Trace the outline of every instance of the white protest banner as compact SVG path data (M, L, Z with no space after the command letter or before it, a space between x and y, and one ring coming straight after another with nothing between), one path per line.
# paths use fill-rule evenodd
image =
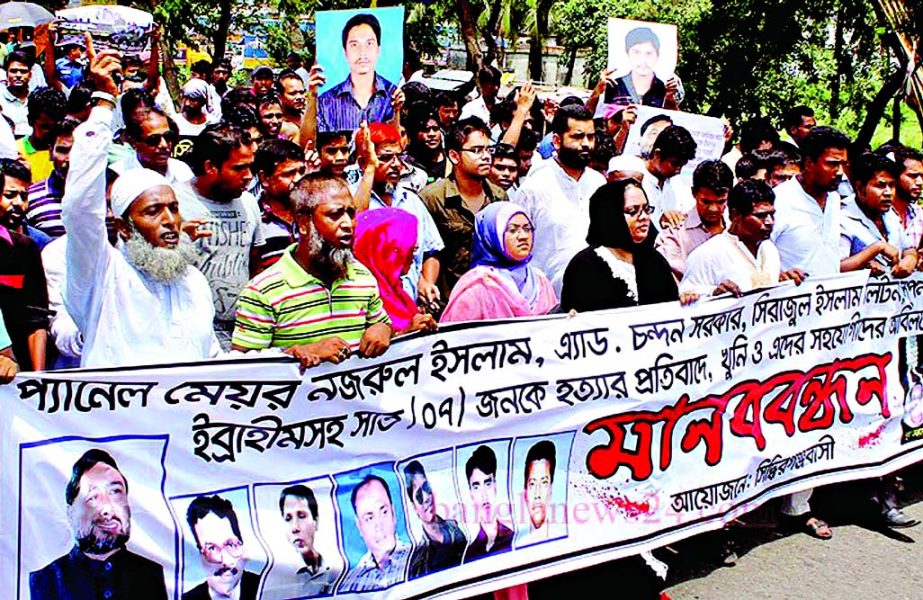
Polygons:
M697 165L705 160L716 160L721 158L725 142L723 122L718 118L686 112L666 110L647 106L639 106L637 120L630 129L623 154L639 156L650 150L658 133L670 124L687 128L697 145L695 158L687 163L682 172L683 176L689 177L691 183L691 175ZM643 126L656 117L667 118L649 125L642 134Z
M397 598L463 597L632 554L715 528L775 496L838 481L878 476L923 458L919 394L904 394L898 370L898 338L923 332L923 277L897 282L869 279L859 273L681 307L676 304L481 325L458 325L433 335L398 340L380 360L354 359L305 371L285 357L262 357L170 366L25 374L0 389L3 469L0 503L0 593L5 598L69 597L56 574L101 567L84 553L107 554L104 564L156 598L205 597L208 585L226 591L239 586L241 600L314 596Z

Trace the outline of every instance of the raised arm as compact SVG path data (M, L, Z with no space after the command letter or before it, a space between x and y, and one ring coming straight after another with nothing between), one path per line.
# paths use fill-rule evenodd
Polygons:
M107 211L105 173L107 165L107 151L112 138L112 121L114 104L102 100L92 109L89 119L74 131L74 141L62 205L62 219L67 230L66 269L67 274L64 292L65 307L81 330L86 330L89 316L101 290L110 255L110 249L105 222ZM113 73L121 69L119 52L102 50L98 55L92 50L92 42L87 35L87 43L91 74L99 90L115 96L119 91L112 77Z
M299 134L298 143L302 148L306 148L309 141L316 143L317 123L317 111L318 89L324 85L326 79L323 73L323 68L319 65L315 64L311 69L308 82L305 111L303 115Z

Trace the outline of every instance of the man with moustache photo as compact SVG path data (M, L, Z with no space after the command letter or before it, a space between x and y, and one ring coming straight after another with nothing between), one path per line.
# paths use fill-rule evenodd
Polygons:
M85 452L73 465L72 474L65 490L68 520L76 543L71 551L38 571L31 573L28 581L32 600L58 599L77 600L118 599L145 600L166 600L167 596L162 566L149 559L134 553L126 548L131 532L131 509L128 498L128 483L112 456L103 450L94 448Z
M188 506L186 517L202 559L202 565L207 580L182 595L182 600L255 600L259 583L259 575L245 570L247 555L236 514L230 501L218 496L198 496Z
M288 540L305 564L297 570L298 597L309 597L329 594L339 574L338 570L333 569L315 547L315 539L318 527L318 504L314 492L308 487L299 484L287 487L280 492L279 506L282 517L285 522Z

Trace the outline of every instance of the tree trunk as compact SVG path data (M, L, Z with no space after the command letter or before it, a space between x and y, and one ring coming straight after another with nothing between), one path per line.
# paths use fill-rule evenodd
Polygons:
M466 50L467 55L466 68L470 71L477 72L483 64L483 57L479 45L476 23L470 0L456 0L455 4L457 12L460 27L460 31Z
M892 105L892 139L896 141L900 140L901 123L902 119L901 108L901 100L899 96L894 98Z
M535 22L532 39L530 44L529 61L529 77L534 81L542 81L544 76L543 67L543 58L545 41L548 35L549 29L549 21L550 11L553 0L537 0L536 5Z
M573 77L578 50L577 48L572 48L569 53L567 64L567 68L565 77L563 85L571 85Z
M844 38L842 7L836 17L834 55L835 69L831 82L831 94L829 112L831 121L836 121L840 113L840 98L841 84L843 73L844 56L843 55Z
M232 16L232 0L221 0L219 7L219 19L217 28L215 34L214 41L213 64L216 64L225 58L228 37Z
M499 50L495 38L497 34L498 25L504 4L503 0L492 0L489 16L483 33L483 37L487 50L484 60L484 64L492 64L499 58Z
M899 67L884 83L868 106L865 118L856 139L856 145L861 146L868 146L870 143L876 129L882 118L890 100L899 92L905 73L904 67Z

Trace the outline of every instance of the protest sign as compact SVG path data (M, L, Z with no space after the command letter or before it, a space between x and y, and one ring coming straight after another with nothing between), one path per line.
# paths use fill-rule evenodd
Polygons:
M371 122L380 120L377 103L384 102L388 107L394 87L401 79L403 62L403 37L404 7L332 11L321 11L316 14L317 62L324 70L327 83L319 90L318 109L318 126L320 131L354 129L351 123L364 119ZM353 97L368 98L368 105L362 106ZM376 98L380 93L384 93L384 98Z
M722 158L725 141L724 134L724 124L720 119L688 112L674 111L645 106L639 106L637 120L630 129L623 153L627 155L644 156L649 152L657 136L666 126L673 125L682 126L688 130L697 144L696 156L685 165L682 175L690 178L696 166L704 160L716 160Z
M140 10L124 6L106 5L92 5L60 10L55 13L59 20L57 45L84 44L84 33L89 32L97 49L109 48L132 54L139 54L148 48L149 40L154 23L152 14Z
M23 374L0 390L4 470L0 492L0 595L28 599L53 561L78 560L71 531L95 533L97 539L128 546L116 555L144 566L147 578L162 574L168 597L204 592L209 583L241 588L241 600L316 596L408 598L467 596L632 554L715 528L775 496L834 482L881 475L923 458L918 394L905 394L898 371L898 340L923 331L923 276L902 281L868 280L865 271L681 307L674 303L615 311L450 327L436 334L399 339L379 360L358 358L301 372L288 357L260 356L181 365ZM115 519L94 522L94 503L84 504L88 479L111 482ZM493 544L486 544L486 531L496 532ZM426 532L440 530L440 544Z

